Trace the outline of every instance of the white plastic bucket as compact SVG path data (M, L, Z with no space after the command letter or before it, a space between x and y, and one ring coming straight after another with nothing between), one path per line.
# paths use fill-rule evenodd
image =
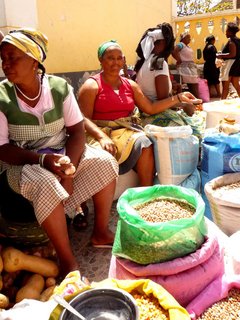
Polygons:
M206 128L213 128L217 126L221 120L222 120L227 116L231 118L236 120L236 123L240 123L240 98L237 98L233 99L228 99L224 100L205 103L203 105L203 109L206 113Z

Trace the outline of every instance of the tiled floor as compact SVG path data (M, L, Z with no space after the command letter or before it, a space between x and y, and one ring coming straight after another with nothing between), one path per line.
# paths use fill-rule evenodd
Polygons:
M81 275L87 277L89 281L100 281L107 278L108 276L109 265L111 257L111 249L105 249L95 248L91 245L90 240L91 235L92 231L94 218L94 214L92 202L88 202L89 211L88 222L89 224L86 230L82 231L75 231L70 224L69 231L70 237L74 252L79 262L80 267ZM116 207L117 202L115 201L113 204L111 212L110 227L113 232L115 232L118 218Z

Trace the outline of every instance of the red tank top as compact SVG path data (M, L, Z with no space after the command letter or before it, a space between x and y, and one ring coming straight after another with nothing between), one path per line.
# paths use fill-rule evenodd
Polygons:
M99 88L98 93L96 97L94 109L92 117L93 120L115 120L122 117L126 117L130 115L130 114L134 109L135 105L134 104L133 91L131 85L127 79L123 77L120 77L122 83L119 88L119 93L117 93L113 90L111 86L104 82L101 73L91 77L97 82Z

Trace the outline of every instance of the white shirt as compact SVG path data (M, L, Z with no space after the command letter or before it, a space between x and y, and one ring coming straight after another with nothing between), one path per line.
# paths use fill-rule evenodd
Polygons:
M151 66L151 60L153 56L153 54L151 54L149 58L145 60L141 68L138 72L137 74L136 81L139 85L145 96L146 96L151 100L153 101L158 100L157 95L155 83L155 78L160 75L165 75L168 77L169 85L169 93L171 93L172 89L172 85L169 72L169 68L167 63L164 59L163 65L163 69L161 70L154 70L152 71L150 70Z

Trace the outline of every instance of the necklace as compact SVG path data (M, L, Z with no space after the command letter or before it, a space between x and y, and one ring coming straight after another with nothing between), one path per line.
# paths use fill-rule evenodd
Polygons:
M39 84L39 91L36 97L32 98L29 97L24 94L16 84L15 85L16 89L20 92L22 96L26 98L26 99L30 101L34 101L38 99L40 96L42 91L42 87L40 83Z

